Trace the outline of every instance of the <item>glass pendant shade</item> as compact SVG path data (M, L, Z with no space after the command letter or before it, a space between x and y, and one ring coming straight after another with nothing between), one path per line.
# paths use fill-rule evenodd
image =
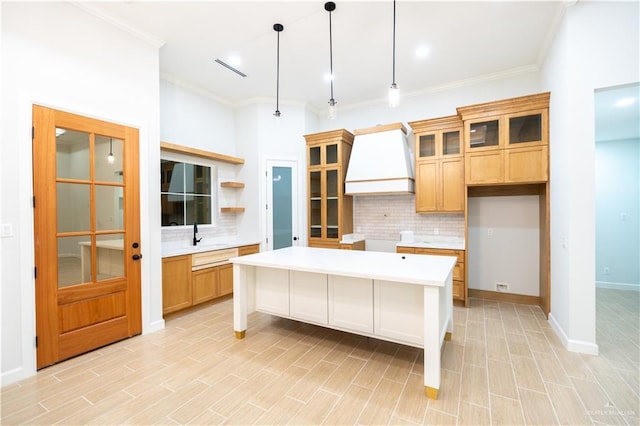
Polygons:
M330 99L328 103L329 104L328 111L328 118L331 119L335 119L337 116L337 111L336 106L337 102L333 99Z
M400 96L399 89L396 83L394 83L390 86L388 94L389 98L389 106L393 108L397 107L399 104L400 100Z

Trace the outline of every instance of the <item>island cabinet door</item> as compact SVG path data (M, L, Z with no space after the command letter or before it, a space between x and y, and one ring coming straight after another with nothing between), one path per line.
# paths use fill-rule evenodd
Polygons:
M423 304L424 299L422 286L379 280L374 280L374 333L400 343L422 346L424 339Z
M341 329L371 333L373 333L373 280L369 279L338 276L329 275L328 280L328 302L329 324Z
M256 310L281 316L289 317L289 270L258 267L256 269Z
M327 275L315 273L296 271L290 271L290 316L293 318L320 324L327 324Z

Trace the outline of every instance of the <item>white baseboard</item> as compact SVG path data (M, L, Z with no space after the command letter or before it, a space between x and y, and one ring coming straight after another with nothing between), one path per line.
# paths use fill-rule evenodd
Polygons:
M162 320L155 321L151 323L150 323L148 327L144 327L142 335L143 334L147 334L155 332L161 330L165 328L165 323L164 319L160 319Z
M0 385L5 386L14 383L32 376L36 374L35 367L32 372L26 371L26 368L19 367L2 373L0 377Z
M599 355L599 348L597 344L589 342L580 341L569 339L565 332L555 319L555 318L550 312L548 321L553 329L556 333L560 339L564 347L568 350L572 352L582 353L592 355Z
M596 281L596 287L598 288L613 289L631 291L640 291L640 285L638 284L619 283L609 282Z

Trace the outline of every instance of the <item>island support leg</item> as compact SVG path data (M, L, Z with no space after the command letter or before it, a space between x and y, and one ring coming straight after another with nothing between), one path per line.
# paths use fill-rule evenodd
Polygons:
M248 292L247 286L248 274L247 267L239 264L234 264L233 267L233 306L234 328L236 339L242 339L245 337L247 326L247 304Z
M426 396L431 399L437 399L440 386L441 373L440 316L440 289L428 286L424 286L424 312L423 316L424 324L424 383Z

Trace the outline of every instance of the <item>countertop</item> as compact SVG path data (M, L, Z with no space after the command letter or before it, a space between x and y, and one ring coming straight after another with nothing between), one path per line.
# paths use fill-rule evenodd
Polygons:
M300 271L371 279L375 279L421 285L438 286L444 286L458 258L451 256L427 256L419 255L330 249L303 247L289 247L230 259L234 264Z
M201 241L197 246L193 246L191 242L179 241L163 242L161 250L162 258L210 251L227 249L249 245L260 244L260 241L256 240L228 239L221 240Z

